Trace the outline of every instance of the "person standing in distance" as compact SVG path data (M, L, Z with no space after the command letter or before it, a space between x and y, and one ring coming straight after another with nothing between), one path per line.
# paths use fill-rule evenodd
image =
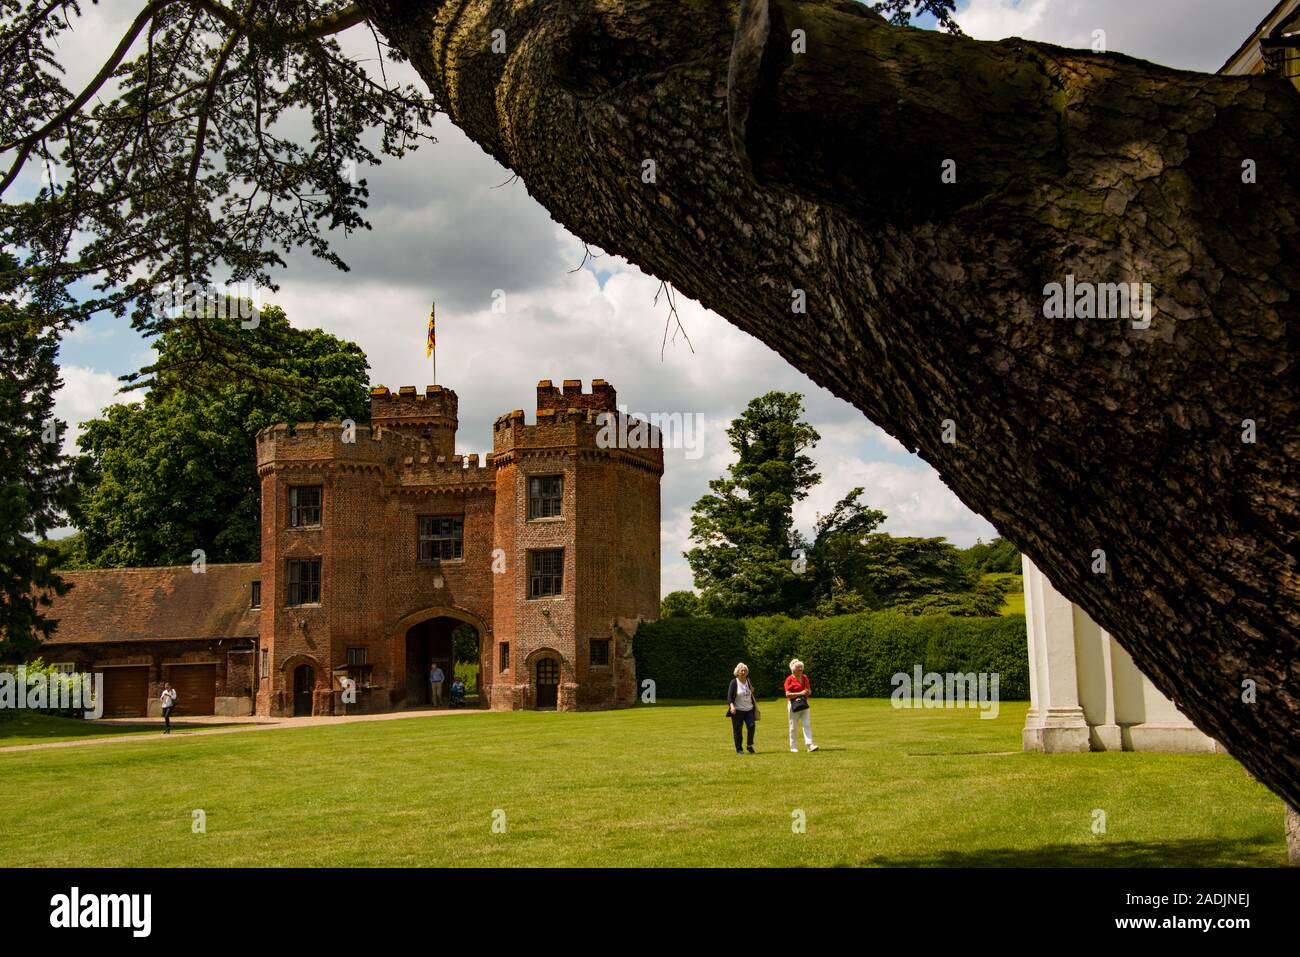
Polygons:
M810 707L807 699L811 697L810 681L804 671L804 665L802 661L795 659L790 662L791 675L786 678L784 687L788 708L789 738L790 751L797 754L796 725L801 723L806 749L810 753L819 750L813 741L810 723Z
M178 697L177 693L173 688L170 683L164 683L164 689L160 695L165 726L164 734L170 734L170 717L176 705Z
M432 691L432 703L434 707L441 707L442 703L442 691L445 680L445 675L437 662L434 662L430 672L430 683Z

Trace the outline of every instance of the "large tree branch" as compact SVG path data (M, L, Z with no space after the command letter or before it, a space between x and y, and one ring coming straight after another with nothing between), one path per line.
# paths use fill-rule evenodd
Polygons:
M414 4L366 0L371 20L413 63L454 122L525 182L533 196L582 239L628 258L760 339L932 462L961 499L993 522L1124 645L1159 688L1276 792L1300 804L1300 480L1300 383L1295 319L1300 292L1300 196L1292 170L1300 148L1300 98L1280 79L1180 73L1135 60L1014 40L994 44L892 27L848 1L748 2L737 41L737 5L719 0L428 0ZM1081 283L1151 283L1152 320L1047 318L1044 287L1071 277ZM792 290L806 292L808 315L791 312ZM493 30L504 30L507 53L493 53ZM944 419L956 423L958 442L942 441ZM956 183L943 182L944 160L955 160ZM793 51L793 30L804 30L806 53ZM1242 182L1247 160L1258 168L1258 183ZM1245 443L1243 420L1253 420L1258 440Z

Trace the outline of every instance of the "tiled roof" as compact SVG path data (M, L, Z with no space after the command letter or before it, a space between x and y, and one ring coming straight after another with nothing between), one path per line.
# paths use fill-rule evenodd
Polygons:
M59 574L74 587L64 596L56 596L45 614L59 622L47 644L62 644L212 638L257 637L259 628L259 612L250 608L252 581L260 577L259 563L207 565L204 574L195 573L189 565L167 567L64 571Z

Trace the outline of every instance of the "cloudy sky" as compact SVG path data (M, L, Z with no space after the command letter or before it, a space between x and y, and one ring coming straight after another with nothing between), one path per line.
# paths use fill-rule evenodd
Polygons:
M654 302L658 281L610 255L576 270L584 247L529 197L523 185L440 117L435 129L439 143L365 173L370 191L370 231L335 241L353 271L341 274L305 254L291 257L280 291L264 298L284 307L295 326L318 327L359 343L369 357L372 384L422 386L430 380L422 342L430 302L438 303L438 380L460 395L459 449L465 453L490 451L492 419L516 407L532 411L537 379L606 378L633 412L695 412L704 416L703 455L688 460L682 451L667 451L662 516L663 592L691 586L682 552L688 542L690 506L730 461L724 428L752 397L773 388L800 392L822 440L813 452L824 481L795 514L804 530L852 486L865 486L867 502L889 514L885 530L904 535L943 535L963 547L997 532L960 503L929 466L909 454L849 405L819 388L765 346L694 303L679 300L679 311L694 351L680 337L661 351L667 313L664 301ZM959 0L959 20L966 33L983 40L1019 36L1079 47L1091 46L1095 30L1105 30L1108 48L1176 67L1214 72L1274 5L1275 0ZM140 367L151 351L121 320L105 318L86 323L69 335L60 353L64 380L56 414L76 425L114 401L117 377ZM114 0L92 8L62 48L71 86L93 72L139 5ZM370 56L372 41L357 28L347 42ZM492 312L492 293L506 292L506 311Z

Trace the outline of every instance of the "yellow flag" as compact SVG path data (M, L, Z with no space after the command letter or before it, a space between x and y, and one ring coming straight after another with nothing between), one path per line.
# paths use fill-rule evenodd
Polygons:
M431 308L428 325L426 348L426 357L431 356L435 348L435 315L436 303Z

